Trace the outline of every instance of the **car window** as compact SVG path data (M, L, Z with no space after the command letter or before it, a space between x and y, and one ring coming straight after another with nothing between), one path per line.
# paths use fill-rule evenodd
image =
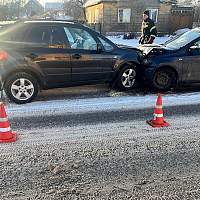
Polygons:
M72 46L74 42L74 39L71 33L68 28L64 28L65 33L67 36L67 38L70 44L70 46Z
M69 27L64 27L64 29L67 39L69 42L71 48L74 49L92 50L97 50L97 44L95 40L91 35L91 34L83 29L79 28Z
M102 44L106 52L111 52L113 49L112 45L111 45L106 41L100 37L98 37L98 38Z
M38 43L42 44L46 44L49 45L50 43L51 33L51 29L50 27L42 26L34 26L30 28L28 33L25 39L25 42Z
M55 48L67 48L66 43L65 39L64 41L62 30L58 27L52 27L51 31L50 40L50 46L48 47Z
M195 42L194 46L199 46L200 49L200 40L196 42Z
M61 29L57 28L59 27L45 26L34 26L30 28L26 37L24 40L25 42L29 42L38 44L44 46L46 46L50 48L66 48L66 43L63 38L62 36Z
M191 42L195 40L199 37L200 37L200 33L198 31L192 30L190 31L189 31L179 36L174 39L170 40L170 42L166 42L164 45L168 48L175 49L175 50L181 48L185 46Z

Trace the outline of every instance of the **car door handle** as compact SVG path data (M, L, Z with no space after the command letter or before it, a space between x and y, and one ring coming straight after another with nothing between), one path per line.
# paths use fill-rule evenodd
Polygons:
M73 58L77 59L81 58L81 55L79 54L73 54L72 57Z

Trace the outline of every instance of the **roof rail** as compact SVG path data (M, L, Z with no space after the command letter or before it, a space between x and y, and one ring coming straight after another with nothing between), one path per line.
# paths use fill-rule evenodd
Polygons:
M42 17L36 18L38 17L31 17L33 18L29 18L24 21L30 21L28 20L32 21L30 20L37 21L46 21L44 20L49 21L57 21L70 22L82 24L86 23L85 22L84 20L72 20L68 19L70 20L64 19L56 19L52 17Z

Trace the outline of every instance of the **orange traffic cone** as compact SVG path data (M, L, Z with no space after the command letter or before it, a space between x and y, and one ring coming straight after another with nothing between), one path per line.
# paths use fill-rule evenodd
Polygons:
M7 142L15 142L16 140L16 133L14 133L11 131L10 124L7 118L7 115L5 110L4 105L1 101L0 103L0 143Z
M165 122L163 117L162 102L162 98L161 94L158 94L156 105L156 106L154 110L154 119L147 121L147 123L153 127L165 127L169 126L169 123Z

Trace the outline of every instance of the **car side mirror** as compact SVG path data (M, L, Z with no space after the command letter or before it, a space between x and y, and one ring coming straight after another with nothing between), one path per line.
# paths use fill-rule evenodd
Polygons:
M97 53L101 53L103 50L102 46L99 42L97 45Z

